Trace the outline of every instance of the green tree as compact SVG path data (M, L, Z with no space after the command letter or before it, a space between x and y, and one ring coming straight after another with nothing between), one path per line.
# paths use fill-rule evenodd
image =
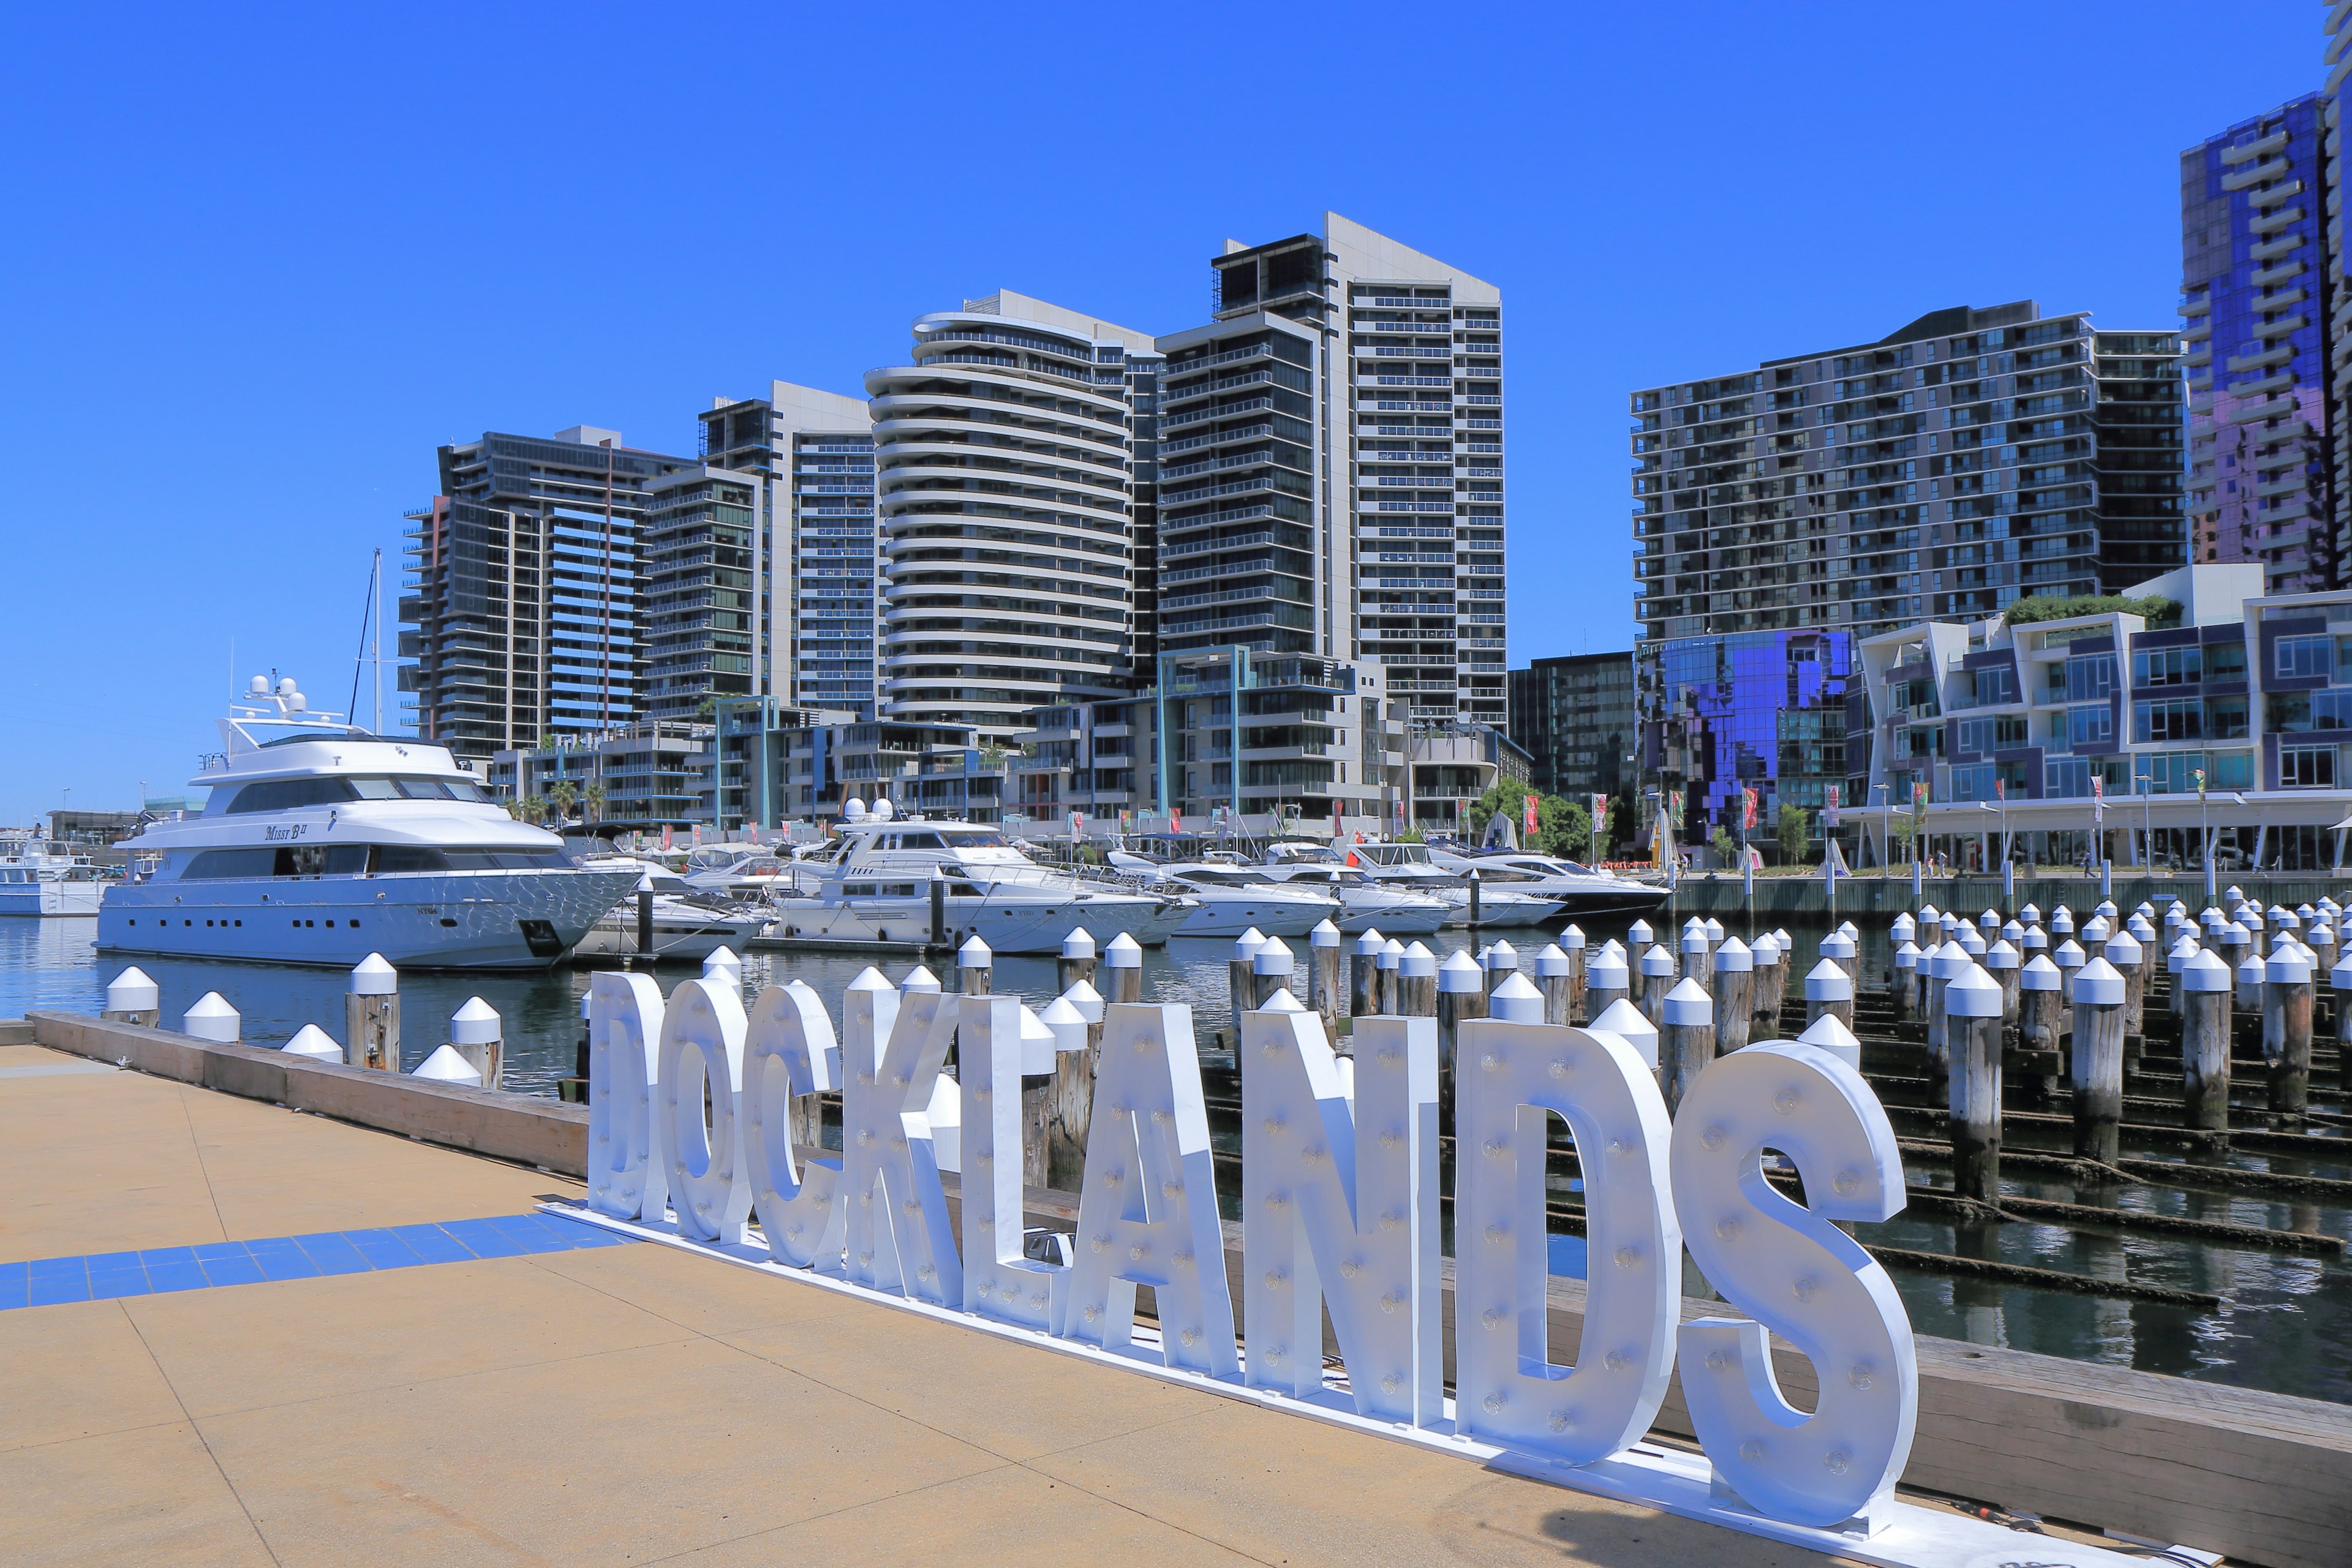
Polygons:
M1588 854L1591 835L1591 813L1585 805L1556 795L1546 795L1539 798L1538 812L1538 828L1532 847L1548 855L1567 858L1582 858Z
M1809 863L1808 856L1811 827L1808 813L1802 808L1787 803L1778 805L1775 814L1775 830L1781 864L1792 866Z
M608 798L606 787L601 780L594 780L588 784L583 795L587 818L592 821L600 820Z
M1736 837L1727 827L1717 826L1712 837L1711 847L1719 866L1735 868L1738 861L1739 846Z
M569 817L571 809L578 798L578 789L570 780L558 780L546 793L546 798L554 812L559 826Z
M528 820L528 804L526 800L511 796L500 798L499 803L510 817L517 820Z
M1529 792L1521 782L1505 779L1499 779L1468 806L1468 837L1474 840L1483 836L1489 822L1498 811L1509 813L1516 825L1520 812L1523 796Z

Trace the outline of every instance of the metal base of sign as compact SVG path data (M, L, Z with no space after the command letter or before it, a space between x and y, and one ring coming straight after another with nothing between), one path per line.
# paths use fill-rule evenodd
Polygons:
M1304 1400L1162 1365L1156 1333L1139 1324L1130 1352L1118 1352L858 1285L836 1276L775 1264L763 1246L724 1246L690 1240L669 1227L616 1219L576 1203L546 1202L540 1211L981 1332L1479 1463L1492 1469L1829 1553L1878 1568L2000 1568L2029 1560L2038 1568L2148 1568L2146 1558L2038 1535L2030 1544L2016 1531L1953 1511L1895 1501L1874 1516L1827 1530L1791 1525L1756 1514L1718 1481L1704 1455L1642 1443L1608 1460L1580 1467L1454 1435L1449 1398L1446 1419L1424 1429L1358 1415L1344 1378L1328 1372L1321 1394Z

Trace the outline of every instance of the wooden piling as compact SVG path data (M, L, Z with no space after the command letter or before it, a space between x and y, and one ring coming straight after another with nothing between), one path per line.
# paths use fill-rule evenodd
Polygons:
M1340 1013L1340 978L1342 935L1336 924L1327 919L1310 931L1309 1004L1321 1018L1327 1039L1336 1039L1337 1022Z
M1437 961L1430 949L1417 941L1402 950L1397 972L1398 1011L1402 1016L1435 1017L1437 1010Z
M1808 1027L1824 1016L1834 1016L1851 1031L1853 1018L1853 990L1852 981L1834 961L1823 958L1805 978Z
M1922 956L1922 964L1926 976L1926 991L1923 1012L1923 1052L1932 1089L1942 1080L1944 1065L1948 1061L1947 1020L1944 998L1948 982L1958 966L1967 963L1965 952L1956 942L1946 942Z
M1747 1047L1752 1027L1753 957L1749 949L1736 937L1727 937L1713 954L1716 1050L1723 1055Z
M1141 948L1129 934L1123 932L1110 942L1105 951L1104 957L1109 985L1105 1000L1111 1005L1141 1003Z
M1663 1002L1677 979L1675 958L1664 946L1654 946L1641 956L1637 1005L1654 1026L1662 1026Z
M2182 1000L2182 1052L2184 1074L2184 1121L2189 1129L2226 1135L2229 1130L2231 1016L2234 978L2229 965L2219 954L2200 949L2184 962L2175 986Z
M1383 946L1378 961L1379 988L1378 1012L1386 1016L1403 1016L1406 1011L1402 1005L1400 973L1406 946L1398 939L1390 939Z
M1677 983L1661 1001L1660 1036L1664 1094L1669 1112L1675 1111L1693 1084L1715 1058L1714 1000L1696 980L1685 978Z
M1288 946L1278 939L1265 939L1258 944L1251 958L1250 994L1250 1011L1265 1008L1277 992L1291 991L1295 1001L1295 957ZM1236 1042L1238 1038L1239 1021L1236 1017Z
M2307 1108L2312 1054L2313 969L2303 949L2292 937L2284 935L2267 963L2263 1009L2263 1050L2268 1072L2268 1105L2274 1114L2299 1118Z
M2119 975L2125 986L2123 1028L2126 1038L2138 1038L2143 1034L2146 973L2146 949L2129 931L2118 930L2105 944L2100 955Z
M957 961L961 994L968 995L987 995L992 993L992 954L987 944L976 933L958 951Z
M2090 960L2074 977L2074 1026L2069 1061L2076 1155L2112 1166L2119 1157L2124 1087L2124 1047L2128 990L2126 977L2104 957Z
M1498 940L1481 954L1482 987L1489 996L1507 975L1518 973L1519 961L1517 952L1507 941Z
M1694 980L1704 987L1711 984L1712 979L1709 945L1703 924L1695 931L1686 929L1681 942L1681 964L1679 978Z
M1350 1015L1360 1019L1381 1013L1380 958L1387 941L1375 930L1367 929L1353 944L1350 956Z
M1573 1025L1579 1022L1573 960L1558 944L1548 946L1538 954L1536 964L1536 982L1544 1004L1541 1021L1553 1025Z
M1752 970L1750 989L1748 1040L1753 1041L1777 1037L1772 1026L1785 954L1775 933L1767 932L1759 936L1750 949Z
M1560 934L1553 948L1564 955L1569 965L1568 1013L1561 1022L1573 1024L1589 1016L1586 1009L1587 965L1590 955L1587 936L1577 925L1570 924Z
M1435 1012L1437 1026L1441 1126L1452 1126L1453 1090L1461 1023L1488 1016L1488 998L1483 968L1467 952L1456 952L1447 958L1435 975Z
M1987 1204L1998 1204L2001 1121L2001 1036L2000 987L1984 970L1971 962L1964 972L1948 981L1944 1001L1949 1026L1950 1069L1948 1100L1955 1195Z
M1895 948L1892 960L1893 973L1890 989L1896 1026L1900 1029L1906 1029L1917 1023L1916 994L1916 971L1921 956L1918 948L1906 936Z
M1606 945L1587 963L1584 1012L1578 1021L1597 1025L1597 1021L1615 1002L1630 1002L1631 976L1625 956L1612 945Z
M1074 928L1065 938L1056 963L1056 993L1066 993L1080 980L1094 984L1097 965L1096 943L1091 934L1082 927Z

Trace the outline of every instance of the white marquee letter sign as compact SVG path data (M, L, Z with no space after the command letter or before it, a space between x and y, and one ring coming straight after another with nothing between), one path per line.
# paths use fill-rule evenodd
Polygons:
M1064 1265L1032 1261L1024 1257L1022 1079L1024 1022L1035 1017L1014 995L962 997L957 1037L961 1102L961 1221L965 1289L961 1306L974 1314L1045 1331L1052 1331L1066 1291L1069 1269Z
M1643 1437L1663 1401L1675 1355L1673 1330L1679 1314L1681 1239L1668 1194L1669 1119L1648 1064L1618 1035L1551 1025L1477 1018L1462 1024L1456 1066L1455 1193L1457 1427L1487 1441L1583 1465L1607 1458ZM1547 1348L1549 1263L1544 1180L1548 1112L1561 1116L1573 1137L1585 1188L1589 1287L1581 1335L1573 1366L1550 1363Z
M646 974L604 973L594 975L590 991L590 1106L588 1202L597 1211L623 1220L639 1218L658 1226L667 1220L667 1165L652 1110L665 1008L657 984Z
M788 985L765 988L751 1014L744 1053L743 1124L746 1164L756 1212L772 1257L788 1266L837 1270L845 1239L840 1163L811 1160L804 1170L793 1155L791 1133L793 1105L801 1097L839 1090L841 1057L822 998L805 983L795 978Z
M932 1145L927 1109L956 1031L958 998L931 991L901 994L877 1060L864 1055L855 1031L843 1055L844 1184L847 1193L847 1275L856 1282L945 1306L962 1306L961 1269ZM872 1016L878 1031L882 1005L877 1000ZM845 998L845 1015L858 998Z
M1322 1324L1326 1302L1359 1413L1407 1425L1429 1426L1443 1416L1442 1301L1440 1298L1436 1021L1420 1017L1367 1017L1357 1022L1352 1094L1315 1013L1268 1009L1242 1018L1246 1382L1304 1398L1322 1394Z
M1154 1288L1166 1364L1227 1379L1239 1374L1210 1138L1191 1008L1182 1005L1118 1004L1108 1006L1083 1181L1076 1258L1062 1328L1063 1336L1116 1352L1129 1347L1137 1284Z
M746 1016L733 984L696 979L679 984L669 999L660 1039L656 1123L660 1128L678 1231L688 1238L730 1245L747 1241L752 1196L745 1168L740 1106ZM706 1084L710 1120L705 1123Z
M1789 1043L1754 1046L1712 1063L1684 1102L1675 1124L1672 1156L1674 1188L1694 1259L1722 1296L1754 1320L1703 1319L1680 1329L1682 1381L1695 1431L1720 1479L1757 1510L1776 1519L1828 1529L1871 1517L1887 1505L1913 1443L1918 1377L1910 1323L1885 1270L1831 1220L1885 1221L1904 1207L1904 1173L1895 1136L1883 1108L1858 1071L1822 1047ZM1767 1331L1783 1337L1813 1363L1820 1386L1818 1407L1810 1417L1782 1397L1769 1363ZM1767 1149L1782 1152L1797 1166L1810 1207L1780 1194L1765 1178L1760 1161Z

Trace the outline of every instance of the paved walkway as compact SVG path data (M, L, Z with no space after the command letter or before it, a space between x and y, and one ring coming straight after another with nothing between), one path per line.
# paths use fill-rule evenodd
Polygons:
M79 1059L11 1046L0 1062L0 1265L66 1258L127 1284L123 1254L140 1255L145 1292L0 1309L0 1555L7 1564L915 1563L1464 1563L1749 1568L1827 1561L1794 1549L1597 1500L648 1245L569 1247L447 1261L300 1272L331 1241L418 1226L491 1253L512 1230L466 1222L529 1213L540 1194L579 1195L577 1183L131 1073L47 1070ZM258 1282L187 1284L177 1248L235 1259L224 1243L246 1243Z

